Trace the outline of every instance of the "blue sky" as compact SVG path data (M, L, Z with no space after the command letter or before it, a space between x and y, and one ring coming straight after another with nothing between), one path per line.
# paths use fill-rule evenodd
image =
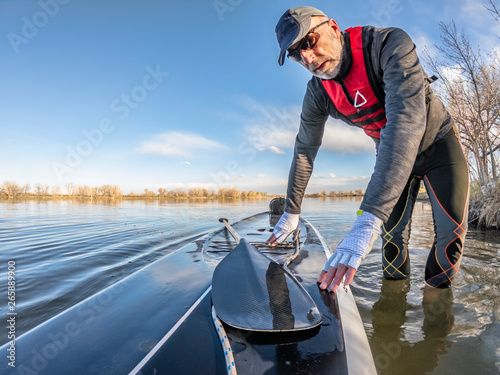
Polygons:
M284 194L306 84L310 77L306 70L288 60L282 68L277 64L278 48L274 32L275 23L287 8L303 5L316 6L336 20L342 30L355 25L394 26L403 28L410 34L420 51L426 46L435 54L433 44L439 42L438 21L456 21L486 53L497 43L498 26L484 9L485 1L461 0L426 1L406 0L374 1L271 1L230 0L184 1L137 0L79 1L74 0L0 1L0 181L14 181L21 185L38 183L63 187L67 183L95 186L105 184L119 185L124 192L199 187L214 189L224 187ZM307 192L365 188L374 166L374 143L360 131L330 120Z

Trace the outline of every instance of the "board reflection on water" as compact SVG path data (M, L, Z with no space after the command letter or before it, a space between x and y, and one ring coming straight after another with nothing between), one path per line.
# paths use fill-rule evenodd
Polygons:
M228 217L230 223L268 209L268 200L229 200L125 201L0 201L0 265L14 259L19 273L18 290L20 298L17 308L19 319L17 330L21 334L152 262L176 250L207 232L220 228L219 217ZM424 301L424 267L434 234L430 204L417 201L413 218L410 243L411 275L408 280L396 282L382 280L381 241L377 241L372 251L362 263L353 281L352 288L370 343L379 374L500 373L499 285L500 239L498 235L471 230L467 234L461 268L451 289ZM333 250L352 227L360 203L359 199L304 199L302 215L320 231ZM6 272L0 272L0 295L6 295ZM6 334L0 341L6 341Z

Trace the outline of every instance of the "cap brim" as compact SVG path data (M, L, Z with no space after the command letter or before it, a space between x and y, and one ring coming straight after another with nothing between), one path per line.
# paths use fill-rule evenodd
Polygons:
M281 67L284 64L285 56L287 52L288 48L296 43L304 37L305 37L309 30L311 22L310 16L309 18L300 23L298 33L294 35L290 33L289 40L285 40L279 56L278 62Z

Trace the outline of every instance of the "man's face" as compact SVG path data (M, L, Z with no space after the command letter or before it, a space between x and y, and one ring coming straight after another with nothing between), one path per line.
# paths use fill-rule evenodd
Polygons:
M323 79L330 79L335 77L340 70L340 65L342 57L342 46L340 29L334 20L330 19L328 23L322 25L315 30L320 36L318 41L312 49L301 51L302 58L300 63L314 75ZM313 17L311 21L311 29L325 20L325 17ZM290 50L297 48L300 42L290 47Z

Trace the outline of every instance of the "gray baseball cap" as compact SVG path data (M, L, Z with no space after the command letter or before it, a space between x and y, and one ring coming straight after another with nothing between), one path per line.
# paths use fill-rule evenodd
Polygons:
M275 30L278 42L281 49L278 62L280 66L283 65L286 52L288 48L306 36L306 35L310 29L311 21L312 16L326 16L323 12L313 7L303 6L304 7L293 8L286 11L281 17L276 26Z

